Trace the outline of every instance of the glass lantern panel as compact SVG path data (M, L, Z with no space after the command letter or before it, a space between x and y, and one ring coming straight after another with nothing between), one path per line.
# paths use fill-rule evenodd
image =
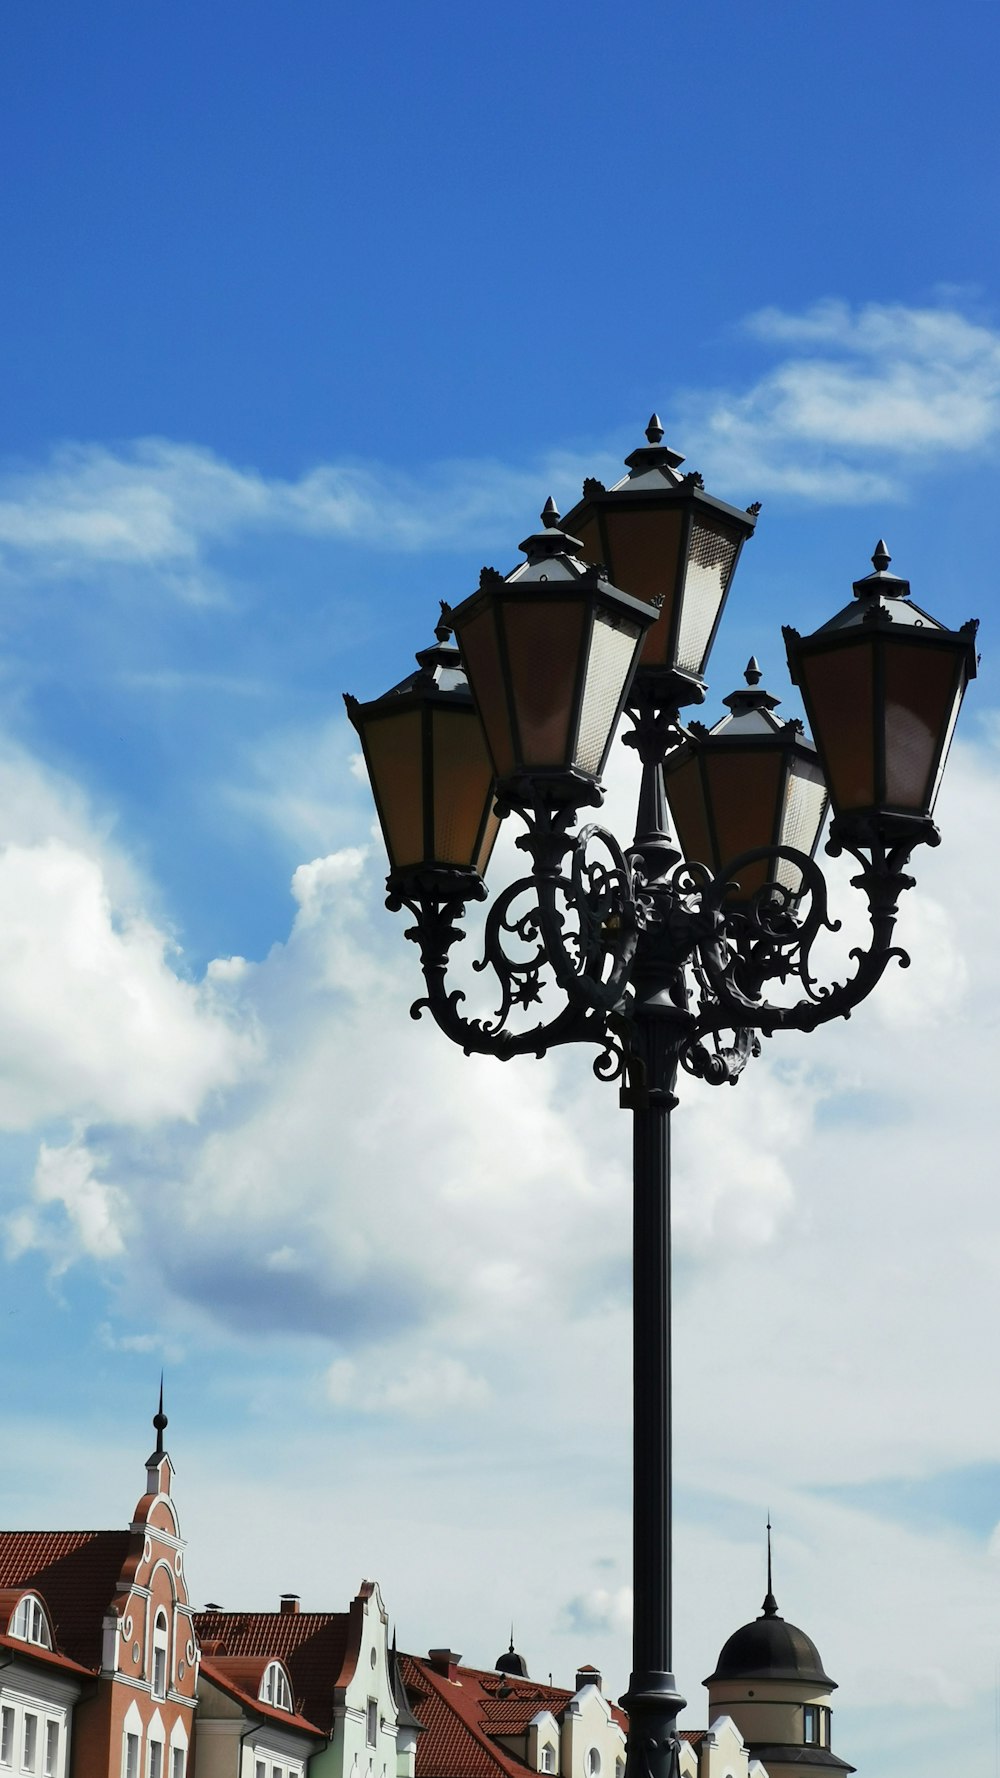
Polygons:
M463 625L457 637L469 682L481 718L497 777L507 776L513 769L513 748L503 672L498 647L494 609L492 604Z
M873 808L876 804L873 713L873 652L871 640L865 637L846 646L817 652L801 659L799 670L813 733L835 809L849 811Z
M640 631L637 623L618 619L599 609L595 612L574 763L584 772L598 776L613 734L613 727L634 656Z
M707 792L719 847L719 868L724 871L739 854L775 843L787 749L780 747L720 750L704 757ZM770 879L774 861L764 860L739 870L738 887L728 899L732 902L744 902Z
M586 606L582 600L546 597L544 584L525 599L507 599L502 603L512 695L520 740L519 762L530 768L565 768L569 763Z
M466 867L475 864L487 798L492 801L493 772L478 715L473 708L451 710L439 707L431 711L434 814L434 858L437 863Z
M494 812L493 795L491 791L489 807L486 813L480 845L474 864L480 875L485 877L487 867L500 829L500 819Z
M940 743L950 737L958 706L957 663L954 649L930 645L896 643L888 638L884 645L886 802L890 807L929 815L933 800L935 768Z
M787 779L779 833L779 843L798 850L811 857L815 850L824 817L827 799L826 785L817 766L795 758ZM774 872L775 881L797 895L801 889L801 871L792 861L781 859Z
M422 732L420 709L413 709L407 712L373 719L365 725L364 745L391 866L397 870L426 860L423 818Z
M672 624L680 545L684 519L682 507L676 505L665 510L635 508L624 501L604 513L608 545L607 571L612 584L621 590L649 602L662 596L663 604L657 621L649 627L645 637L641 659L643 665L671 665Z
M672 817L681 849L688 863L699 862L714 870L716 865L706 811L700 764L693 754L686 761L665 772L665 788Z
M723 526L696 516L692 524L683 604L677 644L676 666L701 677L716 622L732 573L739 539Z

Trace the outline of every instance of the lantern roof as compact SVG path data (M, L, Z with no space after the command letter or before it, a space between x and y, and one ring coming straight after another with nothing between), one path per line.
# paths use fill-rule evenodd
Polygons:
M700 737L709 736L714 739L750 739L756 737L767 739L794 731L802 745L810 751L814 751L813 743L805 736L801 722L794 718L788 720L777 717L774 713L781 701L760 684L762 676L757 658L752 656L745 671L745 687L738 688L722 700L730 712L708 730L698 723L691 723L691 727Z
M528 581L576 580L595 577L595 569L581 558L582 542L560 528L560 515L553 499L550 495L541 514L542 529L529 535L518 546L528 559L517 566L505 578L508 583Z
M418 669L385 693L385 699L434 691L467 702L469 698L468 682L457 646L450 641L451 629L443 616L435 628L435 643L415 653Z
M632 451L624 460L629 473L608 488L595 477L586 478L583 488L583 501L573 508L570 519L593 499L611 496L661 497L666 494L676 494L678 498L696 496L699 506L739 520L745 535L753 533L761 503L739 509L705 491L703 476L697 471L680 472L685 456L663 443L663 426L656 412L651 417L645 432L647 444Z
M818 629L817 634L826 634L874 624L900 626L945 631L949 627L910 601L910 582L888 571L891 559L884 540L880 538L871 557L874 571L853 583L853 600ZM976 672L973 664L970 677Z

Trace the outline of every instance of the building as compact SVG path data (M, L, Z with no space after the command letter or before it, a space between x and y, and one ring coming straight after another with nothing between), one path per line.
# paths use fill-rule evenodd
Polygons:
M376 1584L365 1580L347 1612L339 1613L302 1612L296 1595L284 1595L276 1612L227 1612L217 1607L198 1613L194 1621L204 1656L198 1696L198 1748L195 1778L305 1778L395 1778L415 1778L415 1725L395 1678L395 1653L389 1648L386 1611Z
M162 1443L166 1424L160 1393L156 1446L146 1465L146 1485L127 1530L0 1532L0 1621L3 1650L11 1659L0 1668L0 1768L49 1778L189 1778L199 1655L184 1576L184 1544L172 1498L173 1467Z
M432 1649L426 1659L402 1655L401 1664L408 1699L422 1728L416 1748L416 1778L524 1778L527 1773L557 1774L559 1778L624 1778L626 1720L622 1711L604 1697L600 1672L590 1667L578 1670L574 1691L530 1680L523 1658L512 1645L491 1672L462 1666L460 1657L448 1648Z
M709 1692L710 1719L725 1713L739 1731L752 1758L764 1763L769 1778L802 1778L803 1767L849 1774L856 1769L832 1752L832 1693L837 1687L826 1673L815 1645L807 1634L780 1616L772 1588L770 1528L768 1524L768 1582L760 1616L732 1634L722 1648L713 1673L704 1682Z
M434 1648L425 1658L397 1653L377 1583L366 1580L345 1612L302 1612L297 1595L283 1594L275 1611L192 1610L187 1594L183 1541L173 1497L174 1471L162 1439L167 1423L160 1392L154 1451L146 1462L145 1488L127 1529L0 1532L0 1778L330 1778L624 1778L627 1723L623 1710L605 1696L600 1671L581 1665L572 1690L534 1681L512 1640L490 1671L466 1666L450 1648ZM810 1637L780 1616L773 1593L769 1525L767 1591L760 1616L727 1638L707 1683L710 1728L682 1731L680 1778L802 1778L803 1766L849 1775L855 1769L832 1752L832 1681Z

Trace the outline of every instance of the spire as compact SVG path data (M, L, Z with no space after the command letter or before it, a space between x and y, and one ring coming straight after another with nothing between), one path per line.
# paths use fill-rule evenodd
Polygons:
M157 1435L157 1440L154 1455L154 1460L161 1458L165 1454L163 1440L163 1434L168 1424L168 1419L164 1412L163 1401L163 1373L161 1369L158 1412L153 1417L153 1425Z
M767 1592L762 1606L763 1615L767 1617L778 1617L777 1603L773 1594L772 1573L772 1552L771 1535L772 1529L769 1512L768 1511L767 1524Z

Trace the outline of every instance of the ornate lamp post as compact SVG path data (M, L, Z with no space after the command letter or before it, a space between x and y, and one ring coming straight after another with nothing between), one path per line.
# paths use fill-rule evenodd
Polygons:
M681 725L680 708L704 698L704 670L741 547L757 519L705 494L700 476L681 476L655 415L625 479L610 491L590 480L564 531L551 500L518 568L505 577L485 568L478 591L453 610L443 606L438 647L417 657L422 671L379 700L347 706L362 739L391 863L387 906L412 912L427 993L410 1010L429 1014L462 1049L507 1059L571 1042L595 1043L597 1078L621 1081L620 1102L633 1113L634 1269L634 1666L624 1702L630 1716L627 1778L675 1778L678 1757L671 1629L670 1120L680 1068L712 1084L734 1084L759 1048L759 1033L808 1029L851 1012L903 952L892 943L899 894L914 883L904 870L916 845L939 843L932 812L963 692L976 671L975 622L952 632L913 605L881 542L851 604L808 638L785 630L790 669L816 734L815 749L797 722L780 722L754 661L717 726ZM497 819L515 813L525 826L517 841L531 870L499 894L486 917L483 959L498 983L499 1006L491 1018L468 1017L447 978L466 903L486 897L484 875ZM813 859L829 797L834 813L828 852L850 852L861 868L851 882L869 902L870 942L851 952L845 979L819 984L809 961L818 933L838 930L828 917L825 879ZM642 766L636 832L627 850L604 828L577 824L582 807L602 801L601 774L622 711ZM547 985L552 1010L528 1022ZM787 985L781 1000L767 999L770 982ZM669 832L668 798L682 846Z

